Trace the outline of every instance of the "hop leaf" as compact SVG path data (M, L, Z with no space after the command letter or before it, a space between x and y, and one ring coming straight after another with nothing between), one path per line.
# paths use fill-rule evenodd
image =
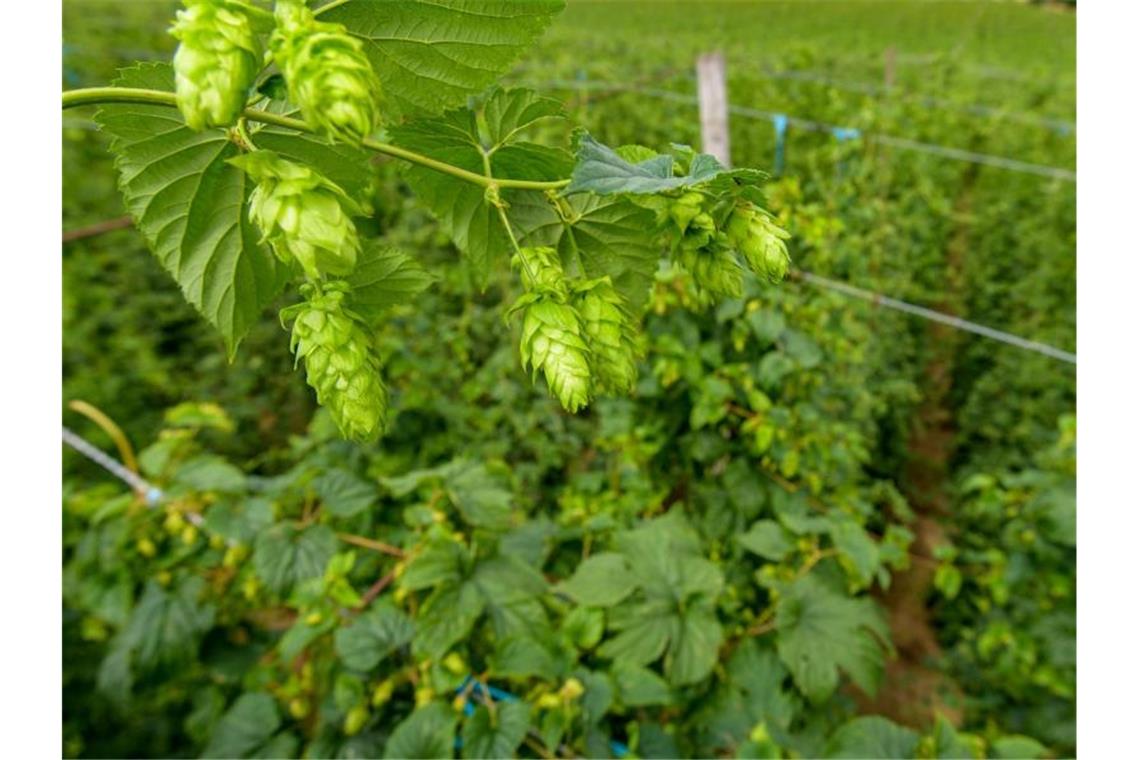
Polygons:
M249 16L242 4L233 0L183 0L187 8L178 12L169 33L181 42L173 58L177 104L188 126L193 130L233 125L244 107L248 92L260 68L261 50Z
M302 4L293 0L277 3L277 27L270 40L271 54L284 73L290 100L300 108L303 118L330 139L358 144L374 130L379 121L378 105L382 88L363 50L362 41L348 34L343 25L316 21L311 11Z
M545 376L549 388L567 411L575 412L589 403L591 392L590 350L583 338L583 330L580 316L574 308L551 293L534 292L521 295L508 314L523 311L522 336L520 342L520 355L524 368L531 367L533 379L541 369Z
M343 303L348 287L344 282L330 282L319 287L311 284L302 287L307 301L283 310L282 319L294 318L291 341L291 348L299 361L304 359L308 383L316 391L318 402L329 410L344 437L362 441L373 440L382 432L387 416L388 394L381 377L381 366L376 351L372 333L362 318L343 307Z
M250 217L261 231L264 239L269 241L277 257L285 262L296 261L311 280L319 279L323 274L346 275L354 269L361 246L351 215L362 213L362 209L338 186L308 166L285 160L272 151L260 150L229 160L259 182L250 197Z
M629 392L635 383L637 374L636 362L640 355L637 328L622 296L615 290L609 276L575 284L573 304L581 318L582 326L591 350L595 389L602 392Z
M741 253L752 270L759 276L774 284L783 280L787 273L790 261L785 242L791 235L775 224L768 215L750 204L736 208L728 222L726 233L728 238Z

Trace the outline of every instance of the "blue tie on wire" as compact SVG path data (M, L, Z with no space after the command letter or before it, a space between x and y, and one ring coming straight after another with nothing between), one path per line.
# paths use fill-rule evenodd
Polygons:
M774 162L774 173L778 175L783 172L785 156L785 141L788 124L788 117L784 114L773 114L771 118L775 132L776 142Z
M475 711L475 705L470 696L475 692L481 692L483 696L498 701L511 702L519 700L515 695L490 685L485 685L469 674L461 685L456 689L456 693L464 697L463 713L467 716L471 716ZM610 748L616 757L621 758L630 754L627 746L615 740L610 740ZM456 736L455 745L457 749L462 747L462 739ZM469 690L467 688L473 684Z
M856 128L846 127L834 127L831 131L833 136L840 142L857 139L861 136L860 130Z

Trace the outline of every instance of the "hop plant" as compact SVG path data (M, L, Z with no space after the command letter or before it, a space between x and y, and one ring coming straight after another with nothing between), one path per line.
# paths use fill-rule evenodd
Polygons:
M787 273L790 261L785 241L790 237L789 233L775 224L769 215L748 203L736 208L729 219L726 230L726 234L731 243L739 250L751 269L759 276L774 284L783 280Z
M316 392L318 402L328 410L344 437L362 441L375 440L385 427L388 407L388 393L381 377L381 367L371 330L362 318L345 308L344 300L349 287L343 282L329 282L322 285L307 284L301 287L306 301L281 311L282 320L294 319L290 344L298 361L304 360L308 383Z
M354 268L361 246L357 231L351 217L364 211L337 185L306 165L291 162L270 151L259 150L229 160L258 182L249 202L249 216L262 232L263 239L269 242L278 258L285 262L296 261L310 279L317 280L323 275L347 275Z
M520 311L523 315L520 355L524 368L530 367L534 380L540 370L544 374L549 388L567 411L575 412L589 403L592 390L591 353L585 339L582 318L569 300L569 293L556 252L551 247L532 247L519 250L512 261L519 270L528 291L519 298L508 313L507 318Z
M234 0L183 0L186 8L178 12L169 33L180 42L173 59L177 104L188 126L193 130L234 125L244 107L248 91L261 67L261 48L244 5Z
M691 274L696 284L703 290L716 296L739 297L743 294L743 270L733 252L722 245L715 243L704 247L681 247L678 254L678 260L682 267Z
M623 298L613 286L609 276L578 283L573 288L573 304L580 316L582 324L593 358L592 366L595 389L600 392L629 392L635 383L637 374L636 361L641 356L636 326Z
M299 1L278 2L276 14L277 26L270 40L271 53L284 75L290 100L300 108L303 118L328 138L357 144L371 133L379 122L378 105L381 93L380 84L359 40L350 36L343 25L317 21L311 11Z

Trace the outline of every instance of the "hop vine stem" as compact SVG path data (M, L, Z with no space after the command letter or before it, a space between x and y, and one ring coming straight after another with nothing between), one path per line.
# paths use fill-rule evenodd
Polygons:
M543 181L521 180L491 177L464 169L391 144L365 138L360 145L366 149L417 164L485 188L494 185L501 188L539 190L556 190L567 186L571 180ZM177 107L174 93L140 88L97 87L65 91L62 95L62 109L93 105L126 103ZM247 108L241 115L247 120L281 127L311 134L316 130L305 121L260 110Z

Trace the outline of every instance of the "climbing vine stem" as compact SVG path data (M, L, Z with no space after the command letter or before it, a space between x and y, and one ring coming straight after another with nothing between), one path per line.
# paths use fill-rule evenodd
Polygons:
M361 143L364 148L426 167L483 187L540 190L557 190L569 184L570 180L540 181L496 178L467 170L391 144L365 138ZM65 91L62 97L63 109L92 105L123 103L150 104L174 108L177 104L174 93L140 88L99 87ZM260 110L248 108L241 114L246 120L295 130L312 134L316 130L305 121Z

